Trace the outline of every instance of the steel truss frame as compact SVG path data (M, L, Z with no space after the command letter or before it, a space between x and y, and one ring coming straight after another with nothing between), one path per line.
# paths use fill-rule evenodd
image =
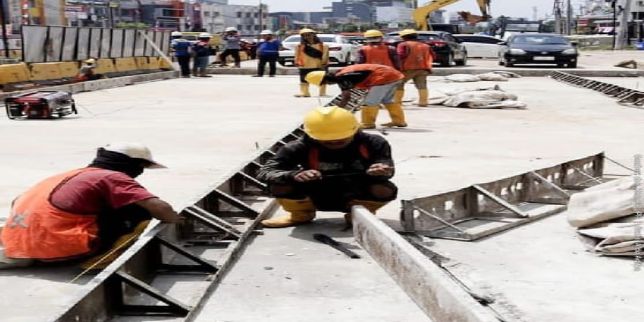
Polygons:
M608 83L592 80L560 71L555 71L550 74L550 77L558 81L570 84L574 86L586 88L594 90L616 98L618 99L618 103L631 105L639 107L644 105L644 92Z

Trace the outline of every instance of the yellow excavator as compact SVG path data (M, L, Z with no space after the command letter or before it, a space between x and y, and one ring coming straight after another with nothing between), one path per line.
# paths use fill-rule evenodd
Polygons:
M428 16L433 12L443 7L454 3L461 0L434 0L429 3L414 10L412 14L413 19L415 22L418 30L428 30ZM458 12L464 19L470 23L473 23L487 20L491 0L476 0L480 9L482 16L473 15L467 12Z

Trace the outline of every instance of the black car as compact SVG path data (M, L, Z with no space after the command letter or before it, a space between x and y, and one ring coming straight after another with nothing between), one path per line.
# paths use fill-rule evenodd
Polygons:
M467 52L464 46L448 32L434 31L418 31L418 40L429 45L432 49L434 54L434 63L437 63L444 67L449 67L453 63L458 66L462 66L466 65L467 59ZM399 32L387 33L387 38L386 40L389 44L395 46L403 40L399 37Z
M499 56L499 64L511 67L517 64L555 64L559 67L577 68L578 53L577 49L565 38L559 34L526 33L511 35L506 42L499 43L500 47Z

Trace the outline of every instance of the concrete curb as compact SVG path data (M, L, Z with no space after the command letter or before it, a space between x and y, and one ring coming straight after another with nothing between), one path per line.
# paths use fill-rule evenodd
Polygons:
M381 266L399 285L420 308L434 321L499 322L493 314L478 303L440 268L390 228L363 207L357 206L352 209L354 236L358 242Z
M603 69L578 69L556 68L508 68L504 67L494 68L460 68L456 67L446 68L434 67L431 76L446 76L456 74L479 74L497 71L511 72L527 77L545 77L550 75L554 71L560 71L583 77L635 77L644 76L644 70ZM243 67L241 68L208 68L208 74L227 75L252 75L256 74L256 68ZM276 75L299 75L298 68L277 68ZM341 67L334 67L329 70L337 70Z
M0 100L3 100L7 97L28 92L41 91L64 91L74 93L93 91L130 85L143 82L154 81L175 78L179 75L177 71L163 71L152 73L118 77L84 82L42 87L36 87L28 89L3 93L0 93Z

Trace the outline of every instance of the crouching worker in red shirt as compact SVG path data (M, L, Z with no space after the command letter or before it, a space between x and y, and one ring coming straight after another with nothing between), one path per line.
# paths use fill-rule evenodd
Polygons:
M166 168L153 159L149 149L141 144L109 144L98 149L96 158L86 167L65 172L46 179L38 183L13 201L11 213L1 233L2 247L0 251L0 268L27 266L37 262L47 262L86 259L80 266L86 268L103 268L117 257L120 252L108 259L103 258L103 254L117 246L119 250L127 248L122 244L132 243L136 236L142 232L151 218L156 218L162 221L173 223L179 222L180 218L170 205L149 192L134 180L147 168Z
M333 107L320 107L308 113L304 121L304 130L306 134L303 138L289 143L278 150L275 156L265 163L258 174L258 179L268 182L270 191L288 214L283 216L262 221L265 227L278 228L307 223L315 218L316 210L346 212L345 219L350 226L350 208L354 205L361 205L374 213L381 207L396 198L398 188L389 180L394 174L394 167L389 144L382 136L365 133L359 130L359 125L353 114L343 108Z

